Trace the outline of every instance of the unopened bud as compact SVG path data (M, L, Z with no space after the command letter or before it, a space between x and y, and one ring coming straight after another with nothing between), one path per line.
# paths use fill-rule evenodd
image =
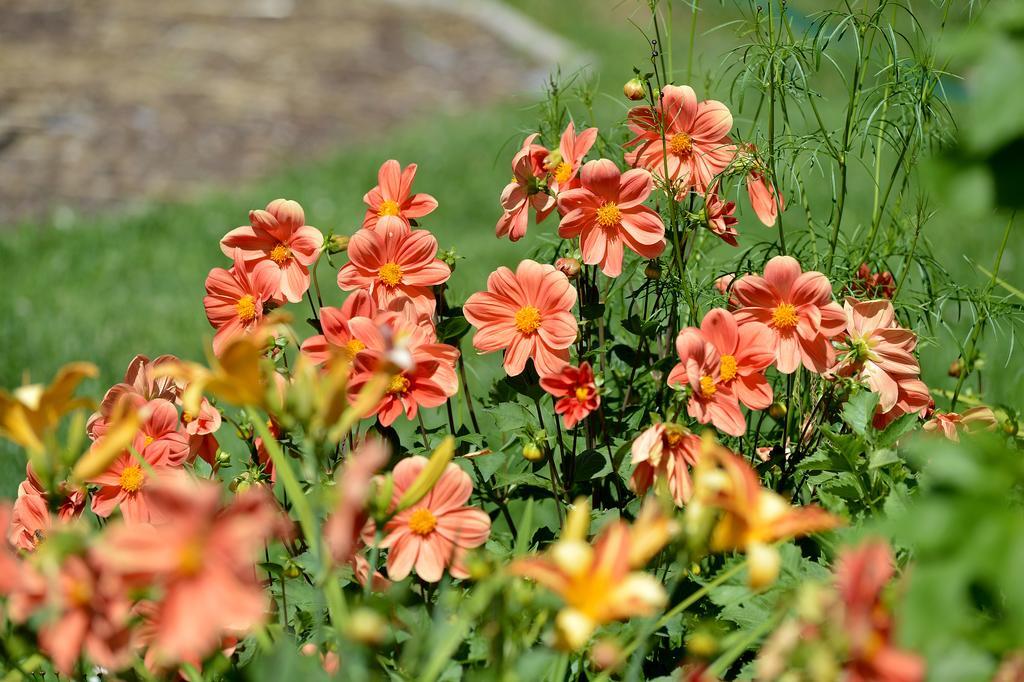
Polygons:
M556 260L555 265L556 269L565 274L568 279L573 280L579 276L582 265L578 259L563 257Z
M228 452L222 450L218 450L215 460L218 465L223 466L230 464L231 460L231 454Z
M285 566L283 571L283 575L287 578L291 579L295 579L301 576L302 572L298 565L291 561L289 561Z
M346 252L350 241L350 237L346 235L333 235L328 244L328 250L331 255Z
M949 367L947 372L948 376L955 378L959 378L963 371L963 364L959 358L951 363Z
M775 547L759 543L754 543L747 547L748 577L749 586L755 590L769 586L777 579L781 566L781 556Z
M644 83L638 78L632 78L624 84L623 91L626 98L632 101L637 101L642 100L645 96Z
M522 456L527 460L531 462L538 462L543 460L544 456L543 450L534 442L529 442L524 445L522 449Z
M446 264L453 272L455 268L457 261L461 259L454 246L438 253L437 258Z
M607 671L612 672L621 666L623 660L622 649L618 641L610 637L604 637L595 642L590 651L590 662L594 669L598 671Z
M373 647L378 646L383 642L387 632L387 625L384 619L375 611L368 608L362 607L356 609L347 620L345 626L345 634L351 639L362 644Z
M787 412L786 405L780 402L773 402L768 409L769 416L778 421L785 419Z
M710 659L716 654L719 648L719 644L717 639L712 633L705 629L699 629L686 639L686 648L688 652L702 659Z
M656 260L650 260L647 265L644 272L646 278L652 280L659 280L662 275L662 269L660 263Z

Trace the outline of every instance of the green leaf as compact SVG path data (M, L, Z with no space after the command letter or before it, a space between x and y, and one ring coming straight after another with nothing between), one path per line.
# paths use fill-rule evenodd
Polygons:
M893 464L898 463L902 461L895 450L885 448L872 451L869 456L869 469L878 469Z
M863 391L851 397L842 410L843 419L854 432L862 437L867 435L870 428L872 419L880 397L871 391Z
M462 338L471 328L470 324L464 316L445 318L437 327L437 336L440 341L445 342L455 342Z

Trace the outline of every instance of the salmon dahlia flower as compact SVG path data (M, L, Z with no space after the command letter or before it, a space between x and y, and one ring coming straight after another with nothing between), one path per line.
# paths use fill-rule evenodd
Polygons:
M746 432L746 423L730 383L723 380L723 371L729 367L723 367L717 349L695 328L686 328L681 331L676 340L676 348L681 361L673 368L668 378L669 384L689 387L688 414L703 424L711 423L720 430L731 435L739 436Z
M583 263L598 264L605 275L612 277L621 275L624 250L624 246L646 258L655 258L663 252L666 244L664 224L657 212L643 204L653 190L653 180L650 173L642 169L632 169L623 174L611 160L601 159L586 163L581 170L581 188L564 191L559 196L559 207L564 216L559 225L559 236L566 239L579 237Z
M555 194L579 186L578 174L584 158L594 144L598 134L598 128L588 128L577 135L575 129L574 122L570 121L561 137L558 150L550 152L545 162L545 166L551 176L550 187Z
M625 156L630 166L646 168L656 175L665 176L675 185L694 188L700 192L705 192L719 174L727 168L735 155L735 146L728 136L733 122L731 113L723 103L712 100L698 102L694 90L688 86L666 85L662 90L657 110L647 106L636 107L629 112L629 127L637 137L626 144L637 147Z
M578 331L577 320L570 310L577 300L577 293L564 274L551 266L524 259L515 272L501 266L488 277L487 291L472 294L463 307L464 316L477 330L473 340L474 347L483 353L505 350L504 365L506 373L513 376L521 374L531 357L540 376L557 373L568 364L570 346L575 342Z
M746 185L749 201L757 217L765 226L770 227L775 225L779 210L785 208L785 201L768 179L768 170L765 166L756 156L756 146L747 144L741 156L749 169L746 175Z
M698 464L701 451L701 440L680 424L668 422L652 425L635 439L631 448L631 460L634 470L629 482L632 489L639 495L644 495L654 485L659 484L665 487L677 506L682 506L692 497L693 489L689 468Z
M469 475L456 465L450 463L427 495L411 507L396 514L384 527L385 536L379 547L388 549L387 565L388 577L393 580L403 580L414 568L418 577L427 582L439 582L446 568L453 577L464 578L469 576L463 563L466 550L481 546L489 537L491 525L490 517L480 509L467 506L473 487ZM397 503L427 465L428 458L420 456L414 456L401 461L393 470L393 505Z
M250 225L236 228L227 234L221 241L221 248L226 256L233 259L235 248L241 251L243 260L250 268L257 262L267 262L276 268L277 274L273 295L273 299L299 302L310 286L309 268L317 259L324 242L323 235L316 228L306 225L303 209L297 202L278 198L270 203L264 211L250 211Z
M925 431L940 434L954 442L959 442L961 432L967 431L994 430L998 423L995 413L988 406L977 406L967 410L961 414L950 412L937 412L922 426Z
M737 321L742 325L748 322L758 322L767 325L774 337L775 363L779 371L785 374L793 373L802 363L808 370L821 374L833 367L836 353L829 340L844 332L846 318L842 308L833 301L830 281L822 273L813 271L802 272L799 262L788 256L776 256L766 263L763 276L750 274L740 277L732 286L732 295L739 307L735 312Z
M734 216L735 202L725 202L715 191L705 195L705 226L714 234L727 243L733 246L738 246L736 224L740 221Z
M360 230L352 237L347 250L350 262L341 268L337 278L338 286L345 291L360 289L366 290L377 309L387 309L396 298L403 296L410 298L422 314L433 315L436 303L431 287L446 282L451 274L450 268L436 257L438 247L436 239L426 230L418 230L388 235L376 230Z
M528 226L530 208L534 208L536 223L541 223L556 206L556 199L549 194L545 182L546 175L545 160L549 154L546 148L533 142L539 134L531 134L524 142L512 161L513 177L511 182L503 189L500 200L503 212L496 225L496 237L501 238L507 236L514 242L525 236Z
M385 162L380 168L378 174L378 185L364 195L363 200L368 207L362 225L364 229L382 231L386 236L399 232L409 232L411 228L410 220L423 217L434 211L438 204L433 196L421 193L412 195L411 188L417 169L417 164L411 164L402 169L399 161L391 159Z
M150 400L161 399L175 403L180 401L183 386L171 376L160 375L160 370L180 361L174 355L163 355L151 360L146 355L136 355L129 363L122 382L116 384L107 390L97 411L90 416L86 427L90 438L95 441L105 433L109 426L109 420L120 400L127 395L135 409L140 409Z
M571 429L600 406L600 395L594 377L593 370L588 362L582 362L579 367L566 366L559 373L542 376L539 381L542 388L556 399L554 405L556 414L561 415L566 429Z
M9 538L10 542L20 549L31 551L47 536L54 524L54 520L50 512L48 494L29 463L26 467L26 478L18 487L17 497L13 505ZM83 511L87 500L85 492L62 483L58 487L59 501L56 518L58 523L67 523L79 517Z
M237 249L233 253L234 265L230 270L215 268L208 274L205 285L206 295L203 301L208 321L217 330L213 339L213 350L216 355L220 356L231 340L251 332L259 326L263 319L266 304L273 300L279 285L278 269L270 260L255 261L250 270L244 260L241 250Z
M334 307L320 307L320 320L322 333L308 338L301 345L301 353L313 363L319 365L326 363L334 356L340 356L351 363L365 347L364 343L353 337L349 327L349 321L355 317L372 317L378 311L367 290L359 289L352 293L340 308Z

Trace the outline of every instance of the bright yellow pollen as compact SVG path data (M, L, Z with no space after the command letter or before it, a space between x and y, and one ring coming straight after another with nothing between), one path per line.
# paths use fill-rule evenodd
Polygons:
M269 256L271 260L280 265L290 259L292 254L289 248L282 243L278 243L271 251Z
M596 219L599 226L604 227L609 227L619 224L621 217L621 212L616 204L612 202L607 202L596 210Z
M780 328L788 328L796 326L799 320L795 306L788 303L782 303L773 310L772 317L772 322L775 327Z
M668 423L665 427L664 439L670 447L674 447L678 445L686 434L687 433L685 429L679 425L674 423Z
M394 287L401 283L403 275L402 268L397 264L393 262L385 263L379 270L378 275L379 281L388 286Z
M720 361L720 377L723 382L727 382L733 379L737 373L737 362L735 357L731 355L722 355Z
M349 358L353 358L361 351L365 349L365 344L357 339L353 338L345 344L343 351Z
M572 174L572 166L566 162L562 162L557 165L554 171L554 178L559 183L564 183L568 181Z
M675 155L688 155L692 150L692 141L689 135L685 132L675 133L668 143L668 148L669 152Z
M121 489L126 492L136 492L141 488L144 481L144 474L140 467L136 465L130 465L121 472L119 479L119 484Z
M392 200L384 200L381 204L378 210L378 216L382 217L385 216L399 216L400 210L398 203Z
M437 524L437 520L433 513L428 509L424 507L420 507L414 511L409 517L408 526L412 532L422 536L427 535L433 531Z
M587 387L577 387L575 393L576 399L580 402L584 402L589 399L590 395L590 389Z
M709 376L703 376L700 380L700 388L702 395L706 398L710 398L717 390L714 380Z
M144 446L148 446L154 442L154 438L151 436L146 436L144 442Z
M405 394L408 390L411 382L403 375L396 375L391 381L387 389L387 393L395 395Z
M254 296L246 294L240 298L236 304L236 311L239 320L243 322L250 322L256 318L256 308Z
M515 312L514 320L517 330L525 334L533 334L541 325L541 317L540 312L535 306L526 306Z
M183 423L187 424L192 422L196 418L192 414L187 411L183 411L181 418Z

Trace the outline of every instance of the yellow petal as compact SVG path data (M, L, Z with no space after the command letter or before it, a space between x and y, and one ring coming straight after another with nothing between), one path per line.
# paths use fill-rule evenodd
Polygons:
M451 461L455 451L455 438L449 434L444 440L433 452L427 464L398 501L396 513L407 509L421 500L433 487L440 478L446 468Z

